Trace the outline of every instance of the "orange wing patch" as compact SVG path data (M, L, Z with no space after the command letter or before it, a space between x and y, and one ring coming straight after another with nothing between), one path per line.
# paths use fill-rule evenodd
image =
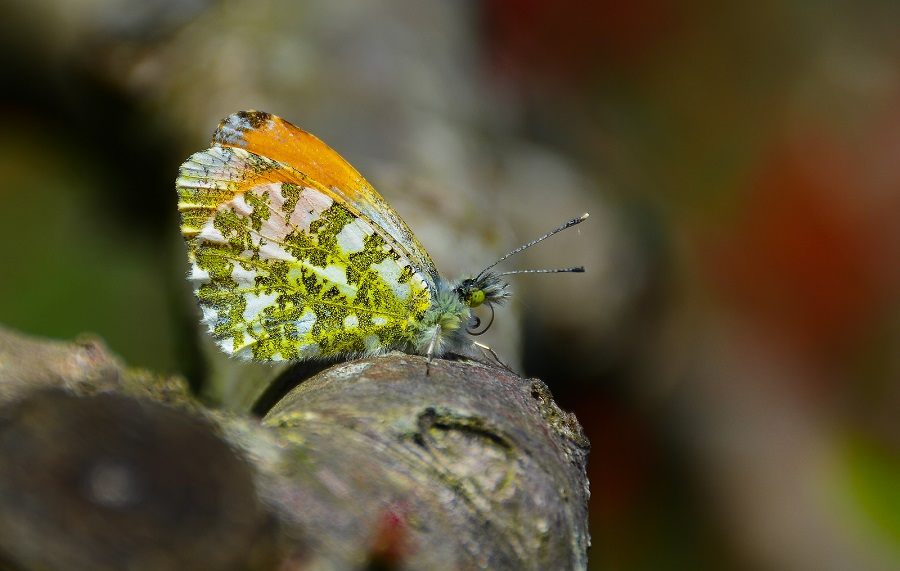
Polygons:
M369 195L376 192L361 175L336 152L315 136L276 116L261 111L244 111L233 114L222 121L213 136L213 146L238 147L288 165L312 178L327 188L338 188L351 201L359 200L359 195Z
M412 262L415 270L422 273L432 290L439 279L438 270L424 248L406 224L365 179L336 152L318 138L277 116L265 112L249 110L232 114L221 122L213 136L212 144L216 146L241 148L256 154L282 163L304 174L338 196L341 201L357 214L375 223L375 228L383 238Z

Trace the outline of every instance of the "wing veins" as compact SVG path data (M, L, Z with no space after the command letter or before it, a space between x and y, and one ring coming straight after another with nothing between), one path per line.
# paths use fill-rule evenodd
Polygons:
M206 255L212 254L237 263L246 263L262 270L267 268L262 260L278 260L302 265L301 261L289 251L285 242L266 235L248 226L246 232L254 234L260 238L281 246L283 250L291 256L292 260L284 260L280 258L252 258L230 255L217 248L210 248ZM354 268L360 275L360 287L354 287L356 293L364 283L370 283L376 279L377 274L370 275L350 263L349 256L345 256L342 250L336 253L319 246L317 241L317 245L307 247L292 245L290 247L304 251L315 250L335 257L349 268ZM307 264L303 266L308 268L327 283L339 285L329 279L327 275L317 266ZM279 216L296 232L303 232L280 212L267 203L268 209ZM397 317L403 316L388 314L379 314ZM354 286L347 284L347 286L353 288ZM390 251L396 251L392 247Z
M307 305L327 305L335 307L343 307L375 315L403 319L405 315L382 311L378 311L365 307L352 304L341 304L318 299L311 303L309 297L304 296ZM245 258L232 256L219 250L212 250L212 255L238 263L246 263L261 269L267 269L262 259ZM253 285L255 286L240 287L230 290L239 293L258 293L268 289L275 290L279 288ZM307 266L324 280L326 285L341 285L331 280L325 275L317 271L315 266ZM289 293L302 294L295 286L288 281L284 281L285 285L282 289ZM347 283L346 286L354 289L354 293L358 293L359 288ZM362 279L368 279L366 275Z

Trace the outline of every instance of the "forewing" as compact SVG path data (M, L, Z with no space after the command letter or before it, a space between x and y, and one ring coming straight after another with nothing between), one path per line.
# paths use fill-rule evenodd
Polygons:
M411 326L421 319L431 302L428 284L409 259L384 239L367 220L345 207L339 198L307 176L275 160L237 148L215 147L191 156L180 168L177 184L183 234L189 246L190 276L203 312L203 319L225 352L243 357L270 361L342 354L368 353L408 346L412 335Z
M376 229L386 241L394 242L394 247L412 261L416 270L426 275L430 288L434 290L439 276L433 261L405 223L364 178L334 150L317 138L279 117L261 111L243 111L231 115L221 122L213 137L213 144L228 147L238 147L283 163L308 176L341 197L350 210L372 221Z

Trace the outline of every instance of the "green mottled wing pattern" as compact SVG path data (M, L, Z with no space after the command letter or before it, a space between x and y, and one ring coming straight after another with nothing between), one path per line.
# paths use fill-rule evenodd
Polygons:
M431 304L430 277L423 276L397 246L367 220L351 210L333 192L290 166L238 148L214 147L191 156L181 167L177 184L183 232L189 248L190 274L207 325L226 353L264 361L292 360L321 356L375 353L394 348L407 350L416 343L417 327Z

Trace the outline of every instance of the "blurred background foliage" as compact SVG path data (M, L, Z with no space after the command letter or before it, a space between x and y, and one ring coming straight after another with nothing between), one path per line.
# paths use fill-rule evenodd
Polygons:
M587 266L585 275L516 278L517 306L497 314L500 336L490 343L514 361L521 331L521 370L548 381L562 408L575 411L591 439L591 569L900 569L900 186L900 5L890 0L777 2L526 0L357 2L252 0L9 0L0 9L0 197L0 322L33 334L63 338L93 332L134 366L185 373L197 383L207 367L187 286L173 190L176 168L189 153L206 147L219 118L251 107L276 113L320 136L356 166L406 219L447 275L482 267L516 244L586 210L592 220L532 251L514 267Z

